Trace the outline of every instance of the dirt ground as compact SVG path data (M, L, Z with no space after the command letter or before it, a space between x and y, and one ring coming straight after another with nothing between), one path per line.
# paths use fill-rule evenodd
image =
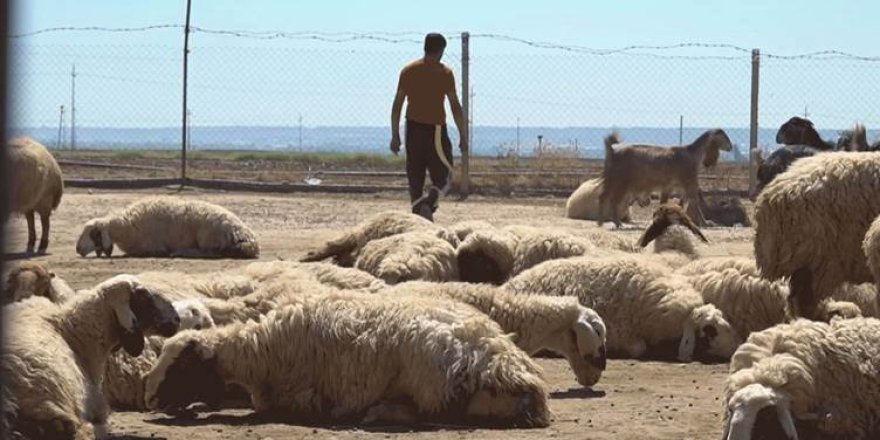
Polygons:
M397 435L415 438L460 438L473 437L493 439L528 438L630 439L703 439L720 437L720 398L727 365L684 364L612 359L600 382L591 391L579 388L564 359L538 359L551 386L551 407L556 417L549 428L528 430L478 430L457 427L427 428L332 426L308 426L262 422L250 416L247 410L230 410L202 415L197 419L177 419L154 413L116 412L111 417L111 431L117 439L221 439L344 438L384 438ZM256 231L262 247L261 260L295 259L342 229L382 210L408 209L404 194L350 195L276 195L191 191L183 191L182 197L199 198L228 207ZM247 262L230 260L140 259L115 257L111 259L81 258L73 251L83 222L147 195L173 191L92 191L69 189L53 217L48 255L36 257L77 288L85 288L116 274L165 269L199 272L238 267ZM443 201L435 219L439 224L450 224L461 220L482 219L497 224L565 225L586 228L596 228L594 223L563 219L564 199L554 198L509 199L473 196L464 202ZM748 228L715 228L704 231L712 243L705 251L711 255L750 255L753 232ZM23 218L11 218L7 228L7 257L22 258L26 240L26 226ZM636 210L635 218L643 224L649 218L650 208ZM635 240L640 231L619 231Z

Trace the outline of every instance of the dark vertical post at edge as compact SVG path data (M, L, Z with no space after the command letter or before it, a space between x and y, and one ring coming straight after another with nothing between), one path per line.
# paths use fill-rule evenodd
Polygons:
M187 0L185 31L184 43L183 66L183 91L182 128L182 139L181 148L182 152L181 161L181 188L185 185L186 179L186 157L187 153L186 149L187 141L187 110L188 106L187 102L188 68L189 40L190 28L191 6L192 0Z
M760 53L760 49L753 49L752 54L751 76L750 129L749 158L749 198L755 198L757 172L757 157L758 151L757 147L758 143L758 113L759 91Z
M470 152L473 148L471 136L470 103L469 40L469 33L464 31L461 35L462 49L461 59L462 65L462 103L465 127L460 128L461 135L466 137L468 142L468 152L462 152L462 172L461 191L462 199L466 197L469 193L469 160Z
M0 48L0 133L5 144L7 138L8 112L9 93L8 54L9 39L7 37ZM0 151L0 219L5 219L8 206L8 179L6 155L6 147ZM9 35L14 8L14 0L0 0L0 25L3 35ZM4 233L0 232L0 248L5 256L6 251L5 244L6 238ZM5 341L5 324L0 320L0 341ZM0 395L4 395L3 388L6 379L0 375ZM7 414L2 406L6 399L0 399L0 414ZM4 269L6 262L4 256L0 261L0 272ZM0 432L0 436L7 436L7 432ZM1 427L6 423L0 423Z

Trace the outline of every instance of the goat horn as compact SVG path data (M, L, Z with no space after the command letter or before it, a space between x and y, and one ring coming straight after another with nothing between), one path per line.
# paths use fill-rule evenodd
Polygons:
M681 223L689 229L693 233L697 236L704 242L708 243L707 239L702 233L696 225L692 222L690 218L683 216L681 219Z

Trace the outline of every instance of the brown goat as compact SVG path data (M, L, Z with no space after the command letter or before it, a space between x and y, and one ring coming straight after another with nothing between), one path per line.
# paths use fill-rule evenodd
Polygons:
M605 138L606 158L603 172L604 184L600 198L600 227L607 208L618 205L627 193L648 193L658 190L662 190L661 203L666 201L671 188L677 187L682 189L692 211L690 215L698 225L705 225L705 220L699 206L699 196L698 173L700 164L707 168L716 165L721 150L728 151L732 150L732 144L726 133L720 129L709 129L688 145L668 147L640 144L625 144L614 146L621 143L616 132ZM618 228L621 224L618 212L612 212L612 219Z
M645 247L652 241L664 233L671 225L681 225L686 227L704 242L709 242L687 214L685 206L670 202L659 205L655 210L653 214L653 221L645 231L638 242L640 247Z

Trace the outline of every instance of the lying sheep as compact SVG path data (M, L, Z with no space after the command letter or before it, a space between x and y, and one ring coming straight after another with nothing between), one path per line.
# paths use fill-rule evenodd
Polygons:
M733 145L726 133L720 129L712 129L706 131L690 144L685 146L664 147L639 144L626 144L622 145L616 132L605 138L606 157L603 172L603 187L600 197L600 216L598 222L601 227L605 215L611 207L619 206L627 193L649 193L660 190L668 194L671 187L681 188L694 211L691 216L698 225L704 225L705 221L698 204L699 191L698 176L699 166L710 167L716 164L721 151L730 151ZM612 220L616 227L620 227L621 222L617 212L611 208ZM664 196L660 202L667 202Z
M172 197L150 197L132 203L121 211L90 220L86 224L76 246L77 253L84 257L94 251L99 257L103 254L109 257L115 244L128 256L143 257L203 257L256 258L260 255L256 237L249 227L234 214L221 206L198 200L188 200Z
M568 199L566 203L566 217L571 219L592 220L599 220L600 209L599 198L603 188L601 178L595 178L586 181L575 190ZM617 216L625 223L632 223L632 218L631 205L637 201L641 207L647 207L650 203L650 194L643 194L638 197L631 194L622 200L620 205L613 208L618 212Z
M702 298L687 277L667 273L668 269L660 264L634 255L598 258L582 257L548 261L525 271L505 284L505 288L517 293L577 297L582 305L596 311L606 323L608 330L607 340L608 350L632 358L639 358L652 346L665 342L680 340L678 360L691 361L697 342L708 341L708 354L724 358L729 356L735 348L736 333L712 305L704 306Z
M454 234L458 239L459 242L463 242L470 234L478 230L482 230L495 229L495 226L488 222L481 220L467 220L469 221L464 221L454 224L448 228L450 232Z
M799 316L814 318L817 305L844 282L860 283L874 281L861 246L871 222L880 214L880 155L873 153L851 152L830 152L799 160L764 189L756 201L755 256L762 275L772 280L790 276L792 310Z
M201 273L189 273L178 271L149 271L136 274L138 279L148 288L161 294L165 297L175 301L195 298L199 299L210 298L227 299L246 295L255 291L259 283L247 275L229 271Z
M873 222L866 233L862 245L864 253L867 259L868 266L875 279L878 289L880 289L880 215L878 215Z
M709 272L719 272L728 269L735 269L739 274L757 277L761 276L754 259L750 257L733 257L703 257L692 261L676 269L675 273L689 276L698 275Z
M858 284L844 283L834 291L831 296L832 299L839 302L849 302L855 304L859 309L862 316L867 317L880 318L880 295L878 295L878 287L873 283L864 283Z
M516 344L528 354L534 354L545 349L566 357L580 385L588 387L597 383L606 366L605 339L606 329L603 321L596 312L579 304L576 298L559 298L513 294L494 286L459 283L406 282L381 292L386 295L414 295L437 298L445 298L469 304L484 313L497 322L506 333L513 333Z
M833 321L829 324L800 319L790 324L781 325L753 334L738 348L731 361L730 370L724 393L723 438L727 440L749 439L759 435L772 435L791 439L812 438L868 439L880 436L880 398L876 395L880 387L880 350L876 340L880 330L880 321L870 318Z
M99 284L91 291L78 294L70 301L56 305L41 297L30 298L21 305L4 309L4 320L15 330L4 343L0 366L8 392L3 410L5 419L11 429L31 438L53 437L82 439L106 436L108 411L101 389L104 366L114 348L120 346L134 357L143 351L145 335L171 336L178 330L179 318L170 302L145 288L132 275L119 275Z
M40 241L37 251L44 254L48 246L51 213L60 205L64 187L61 169L51 153L41 144L29 137L18 137L8 141L6 153L10 202L7 215L3 222L7 223L9 213L17 212L25 215L28 228L27 252L32 254L36 242L35 221L35 213L39 214L42 228Z
M455 281L459 279L459 272L455 249L446 241L428 232L408 232L370 241L365 245L356 259L355 267L391 284L414 280L435 281Z
M489 283L499 285L505 282L509 277L513 269L514 259L514 254L518 237L505 229L487 229L477 230L469 234L456 249L456 257L461 281L475 283Z
M317 250L311 251L304 257L299 262L315 262L324 260L332 257L334 262L340 266L349 267L353 266L361 249L370 241L375 240L402 233L420 231L431 233L447 241L455 248L458 244L458 237L452 232L435 224L416 214L392 211L388 211L373 216L342 234L341 236L329 241Z
M423 417L450 416L458 423L471 418L503 425L548 426L550 415L539 367L503 333L495 322L468 306L451 301L431 300L424 298L397 298L340 292L328 295L305 295L300 302L273 311L260 322L238 323L201 332L187 331L167 340L155 368L146 377L146 405L151 409L172 410L196 401L214 403L225 383L237 383L247 390L256 412L279 411L311 419L411 422Z
M64 302L75 294L74 290L62 279L39 263L26 261L18 264L5 273L3 304L19 301L32 296L39 296L44 297L55 303Z
M340 267L332 264L320 262L314 263L302 263L287 261L254 262L244 268L244 274L259 283L275 279L282 274L296 274L305 279L312 280L325 285L339 289L369 292L375 292L385 288L387 284L382 280L360 269Z

